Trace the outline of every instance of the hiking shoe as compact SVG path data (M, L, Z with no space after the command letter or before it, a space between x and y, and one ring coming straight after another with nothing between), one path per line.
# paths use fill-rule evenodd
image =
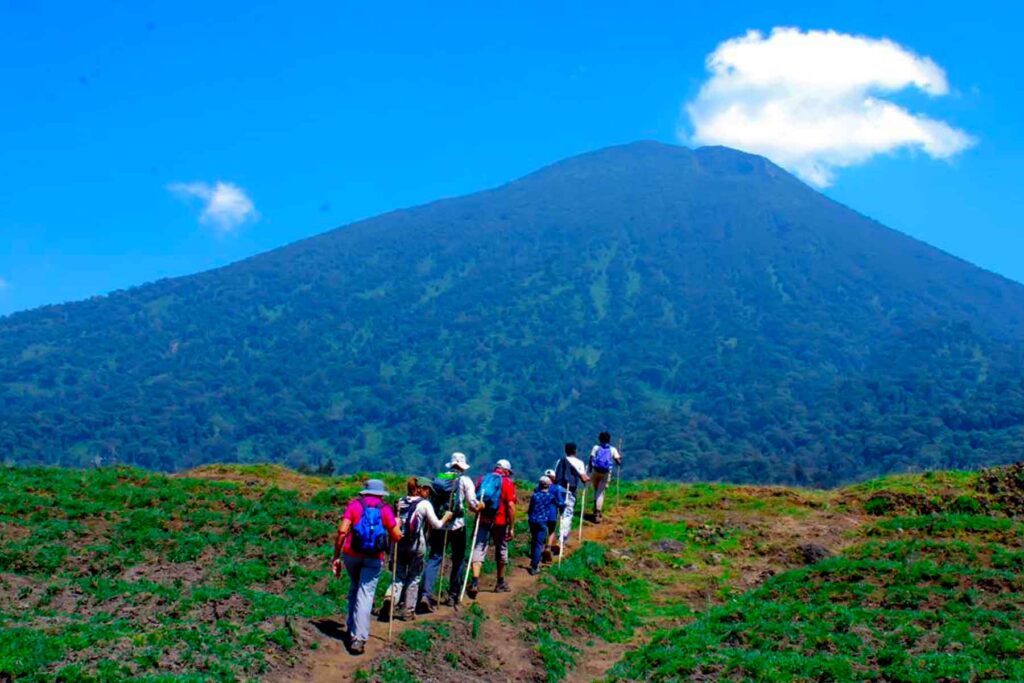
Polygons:
M402 621L416 621L416 615L415 610L409 609L404 609L396 616Z
M555 545L551 546L550 551L553 556L557 556L561 555L561 546L559 545Z
M531 576L535 576L539 574L540 573L540 569L536 567L530 567L529 569L528 567L528 572Z
M360 641L353 641L349 649L350 653L353 655L360 655L364 654L365 648L365 641L358 640Z
M474 577L470 582L468 587L466 593L471 599L475 599L477 596L479 588L479 582L478 578Z
M435 612L436 608L431 601L427 599L419 600L416 610L417 611L422 614L430 614Z
M459 597L456 593L448 596L448 604L452 607L457 609L460 603Z
M551 550L544 550L542 553L542 562L547 563L552 563L554 555Z
M598 511L594 513L594 523L597 524L601 523L602 519L602 512Z
M503 580L495 586L495 592L502 593L511 592L511 588L507 582Z
M451 595L446 593L441 598L440 604L444 606L451 606L453 600Z

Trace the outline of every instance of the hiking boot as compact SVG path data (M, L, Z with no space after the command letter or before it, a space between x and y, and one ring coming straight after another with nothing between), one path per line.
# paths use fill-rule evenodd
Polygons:
M547 563L552 563L554 555L551 550L544 550L542 553L542 562Z
M435 612L436 608L430 600L426 599L423 599L419 601L416 609L419 613L424 614L430 614Z
M392 616L391 607L391 602L390 598L385 598L380 607L378 611L378 615L381 621L387 620Z
M451 606L453 600L451 595L446 593L441 598L440 604L444 606Z
M466 592L467 596L472 599L476 599L479 589L479 579L475 577L470 580L470 582Z
M504 593L511 592L511 586L505 581L503 580L497 584L495 588L495 593Z
M599 510L594 513L594 523L596 524L600 524L602 520L602 514Z
M360 655L364 654L365 648L365 641L358 640L360 641L353 641L349 649L350 653L353 655Z
M536 567L530 567L529 569L528 567L528 572L531 576L535 576L539 574L540 573L540 569Z
M561 555L561 546L559 545L554 545L550 547L550 551L552 555L556 557Z
M452 608L458 609L460 602L459 596L456 593L451 595L447 596L449 601L448 603Z
M416 615L415 610L409 609L404 609L396 616L402 621L416 621Z

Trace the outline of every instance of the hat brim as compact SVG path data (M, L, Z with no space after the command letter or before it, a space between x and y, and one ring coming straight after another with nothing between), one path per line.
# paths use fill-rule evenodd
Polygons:
M464 472L470 468L469 464L461 463L450 462L445 466L450 469L455 468L459 469Z
M387 490L379 490L363 489L358 495L374 495L384 497L391 495Z

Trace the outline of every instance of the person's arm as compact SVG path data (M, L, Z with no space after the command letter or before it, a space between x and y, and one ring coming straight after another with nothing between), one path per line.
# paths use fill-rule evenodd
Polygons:
M507 496L506 501L506 539L511 540L514 536L514 531L516 504L515 485L511 478L505 478L504 483L507 487L506 492Z
M338 527L334 547L334 552L332 560L332 571L336 577L340 576L341 566L341 562L340 558L344 544L344 540L351 528L351 521L347 518L343 518Z
M586 484L590 482L590 477L587 473L587 468L582 464L581 460L579 467L573 466L576 470L582 483Z
M621 454L617 448L613 448L613 457L617 464L621 465L622 461L622 457Z
M475 512L482 506L478 500L474 483L469 477L462 475L459 484L462 488L462 497L470 511Z
M452 511L448 511L440 518L437 517L433 505L428 501L423 501L420 505L424 508L423 516L430 528L435 530L440 529L451 519L453 515Z
M388 505L382 503L381 515L382 521L385 527L389 527L389 534L391 539L395 542L400 541L403 536L400 524L393 511Z

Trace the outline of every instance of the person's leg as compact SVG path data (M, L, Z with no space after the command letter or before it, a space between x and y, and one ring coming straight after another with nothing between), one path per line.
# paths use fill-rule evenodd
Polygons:
M605 492L607 488L609 480L609 474L595 471L592 479L595 493L594 500L594 509L595 515L600 515L603 508Z
M496 572L496 590L504 592L508 590L509 588L505 580L505 574L508 558L507 525L499 525L495 524L492 528L491 540L493 541L495 548Z
M449 595L452 597L453 601L457 601L461 587L465 570L467 537L468 531L464 528L449 533L450 552L452 561L451 572L449 583Z
M534 522L530 522L531 544L531 563L530 568L534 573L539 567L541 562L547 530L546 525Z
M358 560L361 564L356 602L356 612L354 617L355 631L353 638L353 645L358 649L357 644L365 644L370 635L370 618L377 585L381 573L382 561L376 558Z
M493 523L486 523L481 521L474 539L473 544L471 567L472 577L469 582L467 593L471 598L475 598L478 592L480 574L488 545L491 538Z
M410 574L411 566L407 559L399 557L396 566L395 574L388 592L387 599L391 601L394 606L394 613L397 614L402 603L403 591L409 592L412 587ZM384 612L383 617L392 616ZM384 608L388 607L386 602Z
M430 532L428 545L429 551L421 584L420 603L426 603L422 606L429 609L436 602L434 592L441 567L444 549L444 531L435 530Z
M476 535L474 539L471 566L473 579L478 579L480 575L487 548L492 535L493 523L485 522L481 521L477 529Z
M355 629L355 617L360 579L360 574L361 562L356 558L351 558L347 556L343 556L344 565L346 569L350 583L347 595L347 607L346 628L350 643L354 637Z
M564 548L572 528L576 498L573 492L567 492L566 499L566 505L562 514L558 545L561 553Z
M400 617L405 619L414 618L417 600L419 586L424 567L424 557L420 555L412 558L407 566L406 583L406 591L404 603L396 603L396 607L399 604L404 604L404 609Z

